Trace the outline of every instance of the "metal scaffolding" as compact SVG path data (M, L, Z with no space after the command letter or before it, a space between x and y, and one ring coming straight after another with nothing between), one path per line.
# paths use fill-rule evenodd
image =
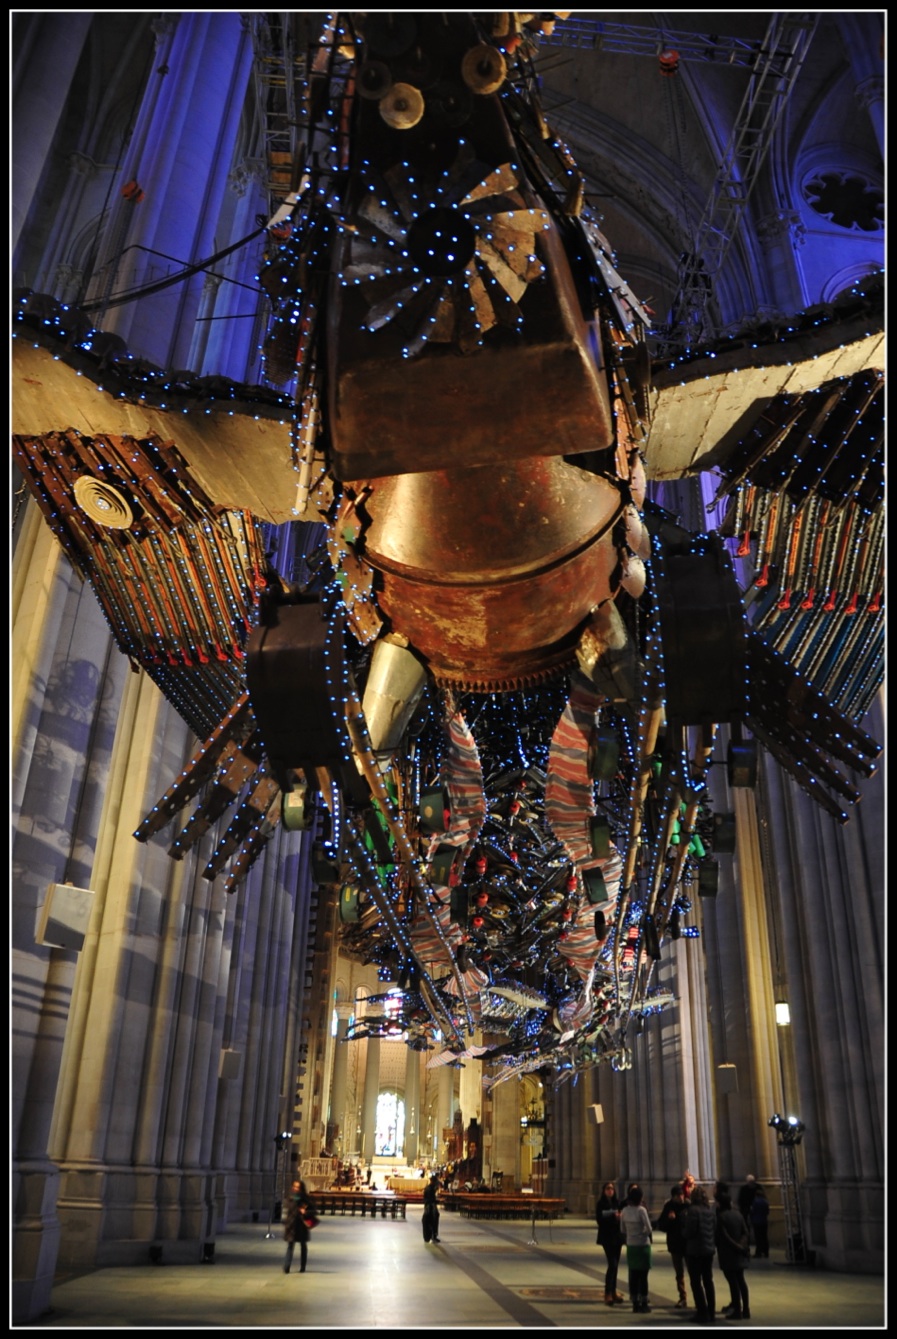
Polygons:
M609 22L593 16L572 15L566 19L557 21L553 32L539 34L539 47L561 47L638 56L656 56L672 48L682 60L700 61L753 69L764 45L759 39L690 32L672 29Z
M254 77L257 117L263 133L265 165L265 181L271 215L292 190L294 167L299 162L302 140L302 105L305 94L308 65L308 40L298 20L308 25L307 17L296 14L267 12L256 14L253 19Z
M791 93L799 75L820 15L779 13L773 15L757 59L689 253L683 258L679 291L674 305L670 343L687 348L713 335L708 310L714 286L733 243Z
M786 1119L775 1113L767 1123L774 1129L777 1138L786 1240L786 1261L792 1264L806 1264L812 1261L811 1253L807 1250L797 1174L796 1147L801 1143L805 1127L802 1121L793 1117Z
M801 70L820 18L818 14L774 13L761 40L606 22L596 17L574 16L556 23L553 32L540 35L539 48L562 47L638 56L676 55L677 60L706 62L750 70L750 79L721 160L710 196L687 250L681 257L677 292L661 353L671 353L709 340L717 334L710 314L714 287L736 235L782 115Z

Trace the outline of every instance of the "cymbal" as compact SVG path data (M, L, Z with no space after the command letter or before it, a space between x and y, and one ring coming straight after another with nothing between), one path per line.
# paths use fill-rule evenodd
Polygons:
M418 124L424 114L424 99L419 90L409 84L396 82L380 102L380 114L386 123L396 129L408 129Z
M484 95L496 92L504 82L506 75L505 59L497 48L485 43L471 48L462 59L461 72L465 83L475 94Z
M369 100L379 100L388 93L393 85L393 77L388 65L379 60L369 59L361 67L357 81L357 88L360 97Z

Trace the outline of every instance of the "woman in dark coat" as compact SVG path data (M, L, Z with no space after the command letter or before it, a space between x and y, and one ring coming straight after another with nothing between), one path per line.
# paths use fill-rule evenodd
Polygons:
M297 1180L293 1184L287 1206L284 1223L284 1238L287 1243L286 1253L283 1270L289 1274L296 1242L300 1247L300 1272L306 1272L307 1256L307 1246L310 1234L309 1220L314 1220L316 1216L313 1202L307 1191L303 1181Z
M596 1204L596 1221L598 1226L597 1243L603 1248L607 1262L604 1300L607 1305L624 1302L624 1296L616 1290L618 1269L623 1243L620 1221L622 1206L619 1200L613 1183L606 1183Z

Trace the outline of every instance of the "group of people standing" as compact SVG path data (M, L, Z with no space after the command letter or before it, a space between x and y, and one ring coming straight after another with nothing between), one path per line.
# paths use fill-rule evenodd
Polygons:
M654 1230L664 1231L675 1272L678 1294L677 1309L687 1308L686 1271L696 1308L695 1320L700 1323L713 1322L716 1314L716 1293L713 1274L714 1256L729 1286L731 1303L721 1313L731 1320L750 1319L749 1292L744 1274L750 1259L750 1238L754 1236L755 1256L768 1257L768 1200L753 1176L748 1177L734 1206L728 1184L718 1180L712 1203L706 1192L687 1171L682 1182L675 1184L657 1219L653 1224L643 1202L643 1190L636 1184L630 1185L624 1202L619 1201L613 1181L605 1184L596 1205L597 1239L607 1259L604 1302L609 1306L626 1301L618 1289L618 1269L623 1246L627 1249L628 1283L633 1312L649 1312L648 1283Z

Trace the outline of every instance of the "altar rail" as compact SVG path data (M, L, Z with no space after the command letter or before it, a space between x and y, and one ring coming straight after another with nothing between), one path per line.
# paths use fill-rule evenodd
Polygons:
M338 1212L343 1215L350 1214L354 1217L357 1211L363 1219L365 1216L397 1219L406 1217L406 1199L392 1194L380 1194L368 1191L342 1191L314 1192L314 1203L317 1211L321 1217L329 1212L333 1217Z
M564 1214L566 1202L561 1198L549 1198L530 1195L517 1195L483 1192L467 1194L444 1194L440 1196L439 1204L448 1211L457 1211L462 1216L473 1218L514 1219L553 1219Z

